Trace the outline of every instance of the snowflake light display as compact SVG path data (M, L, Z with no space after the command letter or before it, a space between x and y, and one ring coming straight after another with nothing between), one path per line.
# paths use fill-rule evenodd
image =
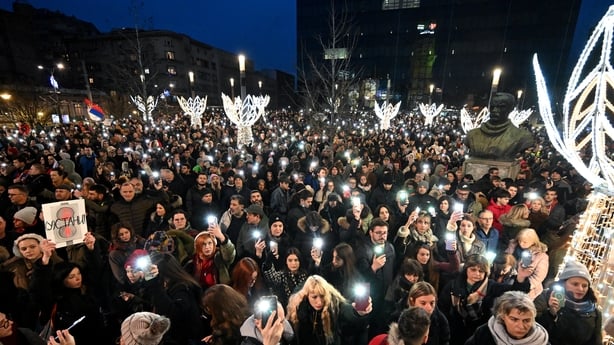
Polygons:
M424 124L428 126L432 125L435 117L440 114L443 109L444 105L442 104L441 104L437 107L435 103L433 103L429 105L422 103L420 104L419 105L419 109L422 114L425 118L425 120Z
M376 115L380 120L380 129L385 130L389 129L391 119L397 116L400 108L401 102L399 102L395 105L391 105L393 104L385 101L381 106L375 101L374 110Z
M264 100L254 97L248 94L242 102L240 97L238 97L233 100L222 92L222 98L224 109L228 118L237 126L237 143L238 147L249 144L253 141L252 126L264 113ZM268 95L264 98L268 99Z
M143 121L147 122L153 120L152 115L153 110L157 107L158 101L158 97L148 96L145 103L141 95L131 96L130 97L132 101L140 112L142 113L143 117Z
M191 122L191 126L194 128L200 128L202 125L201 121L202 115L205 112L207 104L207 95L203 99L196 95L196 98L188 98L187 100L182 96L178 98L178 102L180 106L185 113L190 116Z
M589 198L587 208L579 222L580 226L574 234L566 260L577 260L586 265L593 277L593 285L599 296L599 304L603 307L604 319L614 314L614 254L611 250L614 236L614 167L607 151L614 135L614 129L610 120L614 112L614 106L608 96L608 91L611 98L614 85L614 74L611 63L611 50L614 28L614 6L611 6L596 27L580 56L570 78L563 105L563 115L562 134L558 129L551 107L545 81L536 55L533 59L539 100L539 108L552 144L574 167L579 173L597 188ZM593 52L599 43L602 50ZM597 64L593 67L585 65L589 62ZM607 339L609 345L614 343L612 339Z
M462 129L466 133L475 128L479 127L484 122L488 121L490 114L488 108L484 108L476 115L469 111L466 106L463 106L460 112L460 120Z

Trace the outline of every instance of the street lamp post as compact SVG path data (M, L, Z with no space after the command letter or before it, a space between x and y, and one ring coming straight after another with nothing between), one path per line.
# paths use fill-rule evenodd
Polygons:
M432 103L432 97L434 89L434 84L430 84L429 89L429 107Z
M229 80L231 88L231 97L233 100L234 103L234 97L235 99L234 92L234 78L230 78Z
M493 76L490 93L488 103L488 109L490 110L491 101L493 94L497 92L501 74L503 69L499 68L495 68L493 71Z
M245 57L242 53L238 56L240 75L240 84L241 100L244 100L246 96L246 80L245 61Z
M521 98L523 94L523 90L521 89L520 88L517 92L517 107L520 111L521 107Z
M194 73L193 71L189 71L188 73L190 88L191 97L193 98L195 97L194 82Z

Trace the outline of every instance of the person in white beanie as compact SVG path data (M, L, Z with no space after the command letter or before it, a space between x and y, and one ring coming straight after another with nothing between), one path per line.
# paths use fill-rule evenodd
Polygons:
M16 212L13 216L13 229L15 232L23 234L28 233L35 233L42 236L44 235L44 226L42 221L38 219L38 211L35 207L27 206Z
M149 312L138 312L129 316L122 322L121 329L121 345L156 345L160 344L164 335L170 328L171 321L167 317Z
M596 304L597 300L591 285L592 278L590 273L584 265L576 261L568 261L560 274L558 281L534 300L538 312L537 321L547 329L552 344L563 345L596 345L602 343L602 313Z

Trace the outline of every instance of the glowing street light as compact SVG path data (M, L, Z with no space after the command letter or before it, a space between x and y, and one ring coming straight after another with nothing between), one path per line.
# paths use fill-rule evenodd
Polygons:
M499 84L501 73L502 75L502 69L500 68L495 68L493 71L493 77L491 87L488 104L488 108L490 111L490 107L492 96L493 94L497 92Z
M8 93L5 92L5 93L0 94L0 98L5 101L9 101L12 97L12 95Z
M245 60L245 55L241 54L238 56L240 75L240 84L241 100L245 99L246 95L246 81Z
M229 80L231 87L231 97L234 101L234 78L230 78Z
M196 97L195 96L194 85L194 73L193 71L189 71L188 74L190 86L190 89L192 98Z

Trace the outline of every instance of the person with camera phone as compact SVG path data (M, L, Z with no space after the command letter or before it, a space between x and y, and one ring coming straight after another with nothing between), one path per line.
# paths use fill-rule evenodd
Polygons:
M314 344L366 344L366 332L359 332L367 327L369 320L367 316L372 310L370 300L362 307L355 302L350 304L338 291L323 278L317 275L311 275L305 282L303 286L299 291L292 295L288 304L288 318L294 329L297 345Z
M277 301L277 296L263 296L255 303L255 313L245 320L240 329L241 335L243 338L241 345L245 345L290 344L294 337L294 331L289 321L285 317L284 307ZM267 333L272 327L277 327L281 328L278 341L272 343L267 343Z
M535 230L529 228L525 228L519 232L515 240L511 240L506 253L514 255L518 263L517 269L523 268L531 271L529 278L531 285L531 289L529 293L530 297L534 300L543 290L543 282L547 275L549 266L549 258L547 253L547 246L541 242Z
M534 300L537 313L536 321L547 330L552 344L571 345L593 345L602 344L602 335L601 328L603 315L597 304L597 298L591 285L592 277L586 266L576 261L568 261L562 270L557 281Z

